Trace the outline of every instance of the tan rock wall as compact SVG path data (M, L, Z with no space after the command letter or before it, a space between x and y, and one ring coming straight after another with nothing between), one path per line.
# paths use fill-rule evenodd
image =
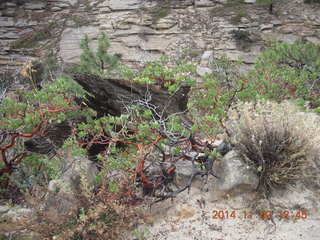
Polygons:
M110 51L114 53L120 53L125 62L135 65L154 59L162 55L168 55L174 60L181 58L193 59L198 62L205 51L212 51L215 56L225 54L232 59L243 58L244 62L251 64L267 41L275 39L290 42L299 39L320 43L320 5L303 4L303 0L293 0L286 4L276 5L274 14L269 14L268 9L251 3L230 5L227 0L212 1L208 0L171 0L169 5L160 1L130 0L52 0L46 1L35 0L20 4L16 1L3 3L0 6L0 71L7 69L16 69L24 62L31 59L44 57L49 49L61 62L70 63L78 62L81 51L79 44L85 33L94 39L100 31L104 31L108 33L112 43ZM247 31L250 41L239 42L235 39L231 31Z

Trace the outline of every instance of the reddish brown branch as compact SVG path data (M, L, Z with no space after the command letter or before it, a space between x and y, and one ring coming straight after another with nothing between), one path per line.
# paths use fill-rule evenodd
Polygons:
M49 122L46 120L42 120L32 131L31 133L19 133L18 132L19 136L23 137L27 137L28 138L32 137L39 132L40 132L41 128L43 124Z
M1 158L1 161L4 162L5 166L5 168L9 169L10 167L10 166L6 158L5 150L0 149L2 150L0 150L1 152L1 156L0 154ZM1 174L1 170L0 172Z
M2 147L0 147L1 152L2 151L6 151L4 150L11 148L15 143L16 138L20 135L18 133L14 133L11 137L11 142L8 144Z
M161 179L157 179L154 181L150 181L144 172L145 170L145 166L144 168L146 158L150 154L148 153L146 154L145 154L143 158L139 158L141 159L138 161L138 165L136 169L136 176L138 176L142 184L144 190L151 190L155 188L161 181ZM154 141L147 145L150 147L151 146L155 146L163 137L160 135L158 135ZM142 153L145 146L141 145L143 144L138 144L138 148L141 153ZM175 169L173 168L171 168L169 172L172 173Z
M10 161L9 162L6 155L6 151L11 148L16 144L16 139L19 137L31 138L32 137L40 132L43 125L47 123L49 121L44 119L45 115L48 113L54 113L70 111L78 110L80 109L79 107L67 108L60 107L58 108L53 108L49 106L39 106L37 110L46 109L46 111L41 113L40 112L41 122L30 132L32 133L26 133L16 132L11 134L11 138L9 143L1 147L0 148L0 155L1 159L0 159L4 164L5 166L1 169L0 170L0 175L4 174L5 173L11 173L13 169L11 168L14 166L18 165L28 154L24 152L24 153L19 154L16 156ZM67 103L70 103L71 99L66 99ZM25 116L25 112L22 114L17 114L20 116ZM33 110L29 112L35 112ZM64 95L65 99L67 98Z

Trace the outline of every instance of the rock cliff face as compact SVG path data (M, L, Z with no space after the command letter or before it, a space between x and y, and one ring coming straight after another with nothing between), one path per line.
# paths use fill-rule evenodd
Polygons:
M198 60L203 56L202 62L199 67L199 72L205 72L208 55L218 56L224 54L233 59L243 58L244 63L251 64L257 55L269 40L280 40L290 42L299 39L320 43L320 18L319 14L320 6L316 4L304 4L302 0L294 0L281 5L275 5L273 14L269 13L268 8L246 1L247 3L237 3L226 0L170 0L166 1L132 0L50 0L46 1L36 0L17 0L15 1L3 1L0 5L0 71L17 69L20 65L29 60L54 56L60 61L68 64L77 62L81 53L79 46L80 41L86 33L94 39L100 31L104 31L108 33L111 40L111 47L110 52L121 54L123 60L131 65L135 66L163 55L168 55L173 60L184 58Z

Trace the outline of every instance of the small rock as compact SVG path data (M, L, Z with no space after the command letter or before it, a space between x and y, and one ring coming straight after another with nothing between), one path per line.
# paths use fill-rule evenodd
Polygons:
M217 182L219 190L227 192L241 193L254 191L258 187L259 179L257 175L242 159L236 151L232 150L225 155L222 161L218 165L217 167L214 167L215 171L219 176L219 178Z
M195 6L198 7L207 7L214 6L216 3L214 1L210 0L195 0Z
M193 166L191 161L185 160L180 160L175 163L176 168L176 172L180 178L190 178L190 177L192 174L193 170Z
M248 24L252 22L247 18L243 17L242 16L240 22L244 24Z
M204 153L192 152L189 152L185 153L185 155L191 158L203 157L206 155Z
M313 30L305 30L300 32L300 36L305 37L309 37L317 35L315 34L317 33Z
M65 2L58 2L54 5L57 7L64 8L68 8L69 6L69 4Z
M176 168L176 178L178 185L178 186L182 187L189 183L189 179L190 180L194 170L194 166L193 166L191 161L185 160L180 160L175 163ZM199 185L200 183L201 182L196 180L198 179L202 180L201 179L196 177L193 181L192 185L196 184L195 183Z
M306 40L315 44L319 44L320 46L320 39L316 37L307 37Z
M24 6L25 9L30 10L40 10L45 8L46 4L46 2L44 1L34 1L36 2L32 2L30 3L26 2L26 4Z
M11 32L7 32L3 34L1 34L1 39L18 39L20 37L18 33L13 31Z
M272 24L276 26L280 25L283 23L279 20L272 20L271 23Z
M15 7L18 6L14 3L7 2L3 5L6 7Z
M301 40L301 37L298 36L293 34L285 34L283 35L279 34L279 40L285 42L292 44L293 43L298 40Z
M297 26L293 25L284 25L279 28L279 29L281 33L286 34L290 34L296 32L297 28Z
M263 24L260 26L260 30L262 31L265 30L269 30L273 28L273 24Z
M152 25L152 28L157 29L169 29L176 25L177 23L178 22L172 19L163 18L159 20L159 21Z
M7 233L3 235L0 232L0 239L4 239L21 240L43 240L43 235L42 237L39 233L27 231L22 230L24 231L14 232Z
M130 29L131 27L129 24L123 23L121 24L120 24L117 26L115 26L115 29L126 30Z
M209 51L205 51L202 56L201 58L201 62L200 65L203 66L207 66L212 62L213 58L213 51L211 50Z
M138 0L128 0L124 1L114 0L109 0L109 5L110 9L115 10L113 11L125 10L129 10L136 9L140 8L140 1Z
M65 2L73 6L77 4L75 3L78 3L78 0L65 0Z
M227 154L230 150L231 152L231 148L232 148L230 144L224 141L222 141L217 147L216 149L217 151L218 152L223 156Z
M60 11L63 9L59 7L54 6L56 7L52 7L51 9L53 12Z
M211 74L212 72L213 71L209 68L205 67L197 66L197 70L196 70L198 75L203 76L207 74Z

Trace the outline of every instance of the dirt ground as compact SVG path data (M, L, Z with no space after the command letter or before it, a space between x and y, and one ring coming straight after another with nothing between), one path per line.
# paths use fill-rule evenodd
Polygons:
M316 240L320 240L320 216L318 213L314 214L310 211L305 212L303 209L286 209L278 208L271 213L272 208L263 208L257 211L257 207L252 207L255 200L255 194L244 194L240 196L231 197L225 194L221 194L211 186L206 187L211 190L206 192L201 190L201 184L198 182L193 185L197 185L191 189L190 193L184 192L175 199L173 201L169 200L153 205L146 219L147 224L139 226L136 232L141 237L134 237L131 239L166 240L240 240L244 239L255 240L297 240L301 239ZM268 219L270 215L273 219Z

